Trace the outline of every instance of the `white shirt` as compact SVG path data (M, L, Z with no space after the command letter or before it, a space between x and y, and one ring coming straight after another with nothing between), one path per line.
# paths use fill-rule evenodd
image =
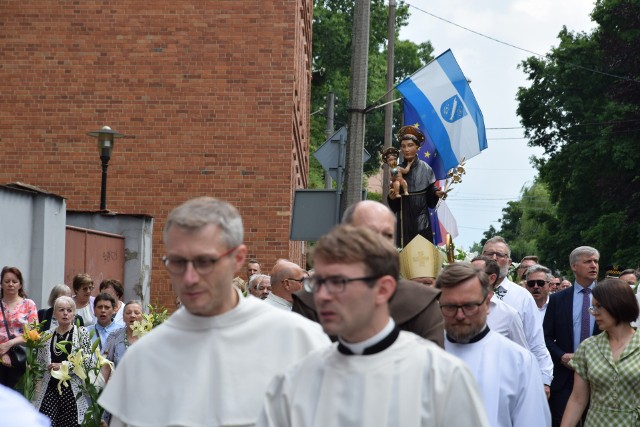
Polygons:
M120 307L114 316L113 322L117 324L117 325L121 327L126 327L123 317L125 303L124 302L120 302Z
M276 295L271 292L270 292L267 297L264 301L270 305L274 307L290 311L292 311L292 302L287 301L287 300Z
M454 343L445 338L445 350L462 359L470 368L479 385L489 422L492 427L523 427L527 426L546 427L551 426L551 417L542 379L536 360L531 352L490 330L487 335L477 342L466 344Z
M525 334L522 321L516 310L495 296L489 301L489 313L487 317L487 323L491 330L502 335L527 349L529 349Z
M547 296L547 298L545 302L542 307L538 307L540 318L540 324L542 325L544 321L544 316L545 318L546 311L549 301L549 296Z
M133 427L144 426L252 426L259 414L266 387L274 375L293 365L312 350L329 346L330 341L319 325L296 314L274 309L253 296L243 298L240 294L238 305L222 315L210 317L196 316L181 307L164 323L154 329L128 349L98 401L113 416L111 427L129 426ZM260 363L249 363L254 357L260 357Z
M344 427L348 426L407 427L429 426L438 427L465 426L488 426L477 384L463 362L445 352L435 344L408 332L400 331L398 338L390 347L372 355L345 355L336 350L336 345L314 352L283 374L277 375L268 387L263 410L256 426L299 427Z
M631 326L637 328L640 324L640 315L637 320L635 322L631 322ZM640 306L640 294L636 294L636 298L639 306Z
M550 385L553 377L553 363L551 357L544 340L544 335L541 322L539 320L539 314L537 306L530 292L505 278L500 285L507 291L502 300L515 309L521 317L529 350L533 353L537 360L541 371L544 384Z
M82 317L85 328L97 322L97 318L95 317L94 310L93 306L95 297L91 296L90 301L85 307L77 309L75 314Z

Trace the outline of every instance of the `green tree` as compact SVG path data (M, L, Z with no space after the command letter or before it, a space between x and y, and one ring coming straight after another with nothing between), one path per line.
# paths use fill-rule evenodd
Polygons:
M640 50L640 2L629 0L598 0L591 16L598 26L590 33L571 33L565 27L559 34L560 44L542 59L532 57L523 62L522 67L532 85L518 90L518 112L531 146L543 147L545 155L536 160L540 181L548 187L551 202L557 206L557 215L546 218L544 227L537 238L538 253L555 260L566 272L570 250L582 245L592 246L601 251L601 264L617 263L631 267L638 266L640 247L640 202L640 178L637 167L640 162L640 152L637 148L640 137Z
M336 99L334 125L336 129L347 124L347 116L351 51L352 18L354 5L352 0L315 0L314 5L313 34L313 64L315 70L323 70L322 75L316 73L312 81L311 102L311 150L312 154L326 139L326 115L325 110L327 92L334 92ZM384 0L371 0L371 22L370 33L367 100L370 106L386 94L386 71L388 6ZM416 44L410 41L398 39L399 30L408 23L409 12L408 6L399 1L396 8L396 33L394 65L396 82L401 81L432 59L433 48L430 43ZM373 174L380 169L380 158L379 153L384 141L384 111L381 107L367 114L365 136L365 147L373 157L364 165L365 174ZM312 157L310 164L310 188L320 188L324 186L323 171L319 163ZM394 106L395 124L400 122L401 107L397 102Z
M518 201L508 202L507 207L503 209L503 216L500 220L501 228L498 234L505 238L509 244L512 252L512 259L517 262L526 255L538 255L543 264L553 269L557 268L557 261L552 257L547 255L538 244L539 237L546 234L547 222L556 217L556 207L551 203L548 190L543 183L535 182L531 187L523 187Z

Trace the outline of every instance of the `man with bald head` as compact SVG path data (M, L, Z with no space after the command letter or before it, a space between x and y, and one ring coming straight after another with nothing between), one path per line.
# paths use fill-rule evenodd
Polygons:
M444 344L444 322L437 301L438 290L407 280L399 280L395 292L389 302L390 314L400 329L412 332L436 343L442 348ZM370 228L375 231L393 244L396 221L395 215L383 203L368 200L358 202L348 207L343 216L342 223ZM293 311L298 313L313 321L319 322L312 295L303 290L293 294Z
M384 204L370 200L364 200L356 203L348 207L345 211L343 216L342 223L366 227L375 231L393 243L394 241L394 236L396 219L394 214Z
M292 309L292 293L302 290L302 282L309 274L298 265L288 260L279 259L274 266L270 275L271 289L271 293L266 297L265 302L275 307L291 311Z

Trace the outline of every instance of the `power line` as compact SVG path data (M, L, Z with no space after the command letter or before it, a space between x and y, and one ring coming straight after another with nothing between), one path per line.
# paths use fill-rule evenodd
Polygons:
M464 30L503 45L537 56L545 59L545 55L526 49L504 41L495 38L471 29L436 15L409 3L405 3L409 6L432 17ZM556 59L556 62L572 66L572 67L618 79L640 84L640 81L632 78L620 76L605 72L593 69L569 62Z

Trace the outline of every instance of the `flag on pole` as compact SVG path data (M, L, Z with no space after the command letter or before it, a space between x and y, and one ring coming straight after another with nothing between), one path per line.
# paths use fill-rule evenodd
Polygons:
M468 159L478 154L487 147L486 135L483 116L469 85L451 51L449 49L398 85L397 88L404 98L404 124L409 125L416 125L425 133L426 139L420 150L419 157L431 165L434 170L437 179L445 179L448 170L457 166L464 159Z
M433 243L437 246L445 245L446 241L446 235L450 234L453 239L458 236L457 222L445 201L441 200L436 208L434 209L429 208L429 219L432 227L433 239ZM437 181L435 185L439 188L442 188L443 181Z

